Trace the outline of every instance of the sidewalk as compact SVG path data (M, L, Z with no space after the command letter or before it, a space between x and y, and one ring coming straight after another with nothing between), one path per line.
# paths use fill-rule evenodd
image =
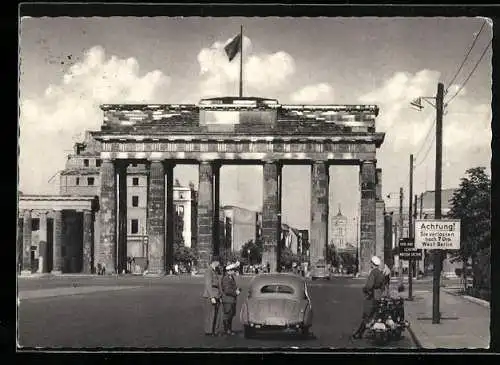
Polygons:
M414 301L405 301L405 317L410 323L409 331L416 340L419 347L426 349L489 349L490 337L490 313L489 304L479 301L471 301L464 297L451 294L448 289L441 288L440 295L440 302L441 320L439 324L432 324L432 288L413 291ZM407 289L403 294L404 299L408 297Z

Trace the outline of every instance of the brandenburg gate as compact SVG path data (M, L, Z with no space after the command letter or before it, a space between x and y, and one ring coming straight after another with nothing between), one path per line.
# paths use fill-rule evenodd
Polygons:
M126 166L131 163L146 163L149 167L147 210L147 232L149 244L149 272L161 274L169 271L173 264L173 169L176 164L199 164L198 227L197 251L199 269L206 268L211 258L218 255L219 195L220 167L225 164L257 164L263 166L263 191L262 236L264 244L263 263L269 262L272 271L276 271L278 260L276 253L281 229L281 178L283 166L287 164L302 164L311 166L311 221L309 238L311 263L323 257L327 243L329 200L329 165L359 165L360 182L346 181L346 184L360 184L361 191L360 244L360 261L362 274L368 271L370 257L376 253L376 149L382 145L385 135L374 130L379 107L370 105L282 105L275 99L223 97L202 100L196 105L102 105L104 120L100 131L92 132L93 137L101 143L101 148L100 247L96 248L96 261L105 265L107 272L119 270L126 257L126 208Z

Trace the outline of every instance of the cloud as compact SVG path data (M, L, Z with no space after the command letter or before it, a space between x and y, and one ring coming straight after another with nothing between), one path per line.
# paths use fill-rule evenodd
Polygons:
M99 129L102 121L102 112L98 105L105 103L124 103L161 102L162 90L169 85L169 77L157 70L140 75L138 62L134 58L120 59L115 56L107 57L103 48L97 45L86 52L82 61L73 65L57 84L48 86L44 94L36 98L21 100L20 121L20 153L19 160L20 188L23 192L56 193L55 187L47 184L48 179L59 170L63 169L68 151L71 150L75 135L89 129Z
M304 87L294 92L290 96L291 100L296 103L311 103L332 104L334 96L334 92L333 87L326 83L319 83L317 84L304 86Z
M289 77L295 73L295 62L292 56L285 52L281 51L269 54L265 53L257 54L252 54L252 46L251 41L248 37L244 37L243 44L244 61L243 64L243 80L244 94L249 95L261 95L265 93L270 93L284 87L288 82ZM229 39L225 42L216 42L209 48L205 48L200 51L198 55L198 60L201 78L199 88L200 95L203 97L210 97L232 95L236 95L238 90L239 76L240 55L238 54L230 63L225 53L224 46L232 39Z
M359 102L379 105L380 113L376 123L377 131L386 132L385 142L377 153L378 166L383 168L383 187L386 192L397 192L400 186L408 187L408 173L409 155L414 154L417 166L415 173L415 191L420 192L426 188L432 190L434 184L435 136L435 128L430 129L435 120L435 109L423 100L424 109L420 112L410 108L410 102L419 96L431 97L435 95L440 77L438 72L430 70L422 70L414 74L403 72L395 73L378 88L360 97ZM489 165L491 156L491 107L486 104L478 104L468 93L464 87L448 106L443 121L443 187L456 187L467 168L479 165ZM459 89L459 85L451 85L445 98L445 104ZM436 102L432 99L428 100L432 103Z

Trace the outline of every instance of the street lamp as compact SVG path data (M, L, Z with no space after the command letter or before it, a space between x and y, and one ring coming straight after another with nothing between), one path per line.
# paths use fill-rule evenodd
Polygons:
M247 249L247 253L248 265L252 264L251 263L250 258L250 249Z

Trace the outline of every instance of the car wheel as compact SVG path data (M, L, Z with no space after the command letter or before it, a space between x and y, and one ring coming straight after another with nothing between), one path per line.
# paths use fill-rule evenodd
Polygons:
M244 336L246 339L250 339L254 337L255 336L255 332L253 328L251 328L247 325L245 326L244 327Z

